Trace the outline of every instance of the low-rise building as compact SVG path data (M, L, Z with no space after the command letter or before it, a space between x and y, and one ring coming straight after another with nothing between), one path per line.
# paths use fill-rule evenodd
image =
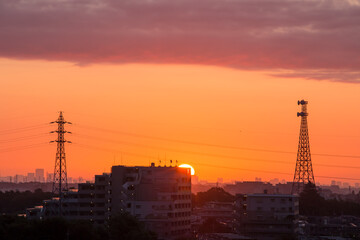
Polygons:
M237 232L262 239L276 239L283 236L288 236L296 233L297 229L296 224L299 214L299 205L298 196L293 195L263 194L239 194L236 195L235 208L236 216L235 214Z

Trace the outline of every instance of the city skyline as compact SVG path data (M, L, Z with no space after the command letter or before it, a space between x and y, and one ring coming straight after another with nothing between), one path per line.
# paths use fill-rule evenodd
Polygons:
M36 168L33 172L29 172L25 173L24 172L20 173L16 173L12 175L2 175L0 171L0 182L4 182L23 183L35 182L48 183L53 183L54 178L53 180L54 173L52 172L45 171L44 169L40 168ZM87 180L80 176L75 177L71 176L68 176L68 179L69 183L80 183L86 181L90 181L92 180Z

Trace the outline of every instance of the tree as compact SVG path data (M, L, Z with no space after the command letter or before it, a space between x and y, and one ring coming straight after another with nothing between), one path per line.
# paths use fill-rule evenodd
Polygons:
M218 187L214 187L205 192L201 192L197 193L198 194L193 197L193 206L202 206L207 202L213 201L222 202L234 202L235 198L234 196L227 192L222 188Z
M155 234L145 229L144 225L131 215L127 213L123 213L112 217L111 218L109 222L109 228L110 240L156 240L157 238Z
M15 191L11 191L1 192L0 190L0 213L12 214L23 213L24 213L26 208L29 208L37 205L41 205L43 201L43 200L50 199L52 194L49 192L44 192L40 189L36 189L34 192L28 191L23 192Z
M88 221L67 221L61 218L54 218L41 221L30 221L22 217L8 216L0 216L0 240L6 239L7 240L18 240L20 239L33 240L103 240L108 239L108 235L104 228L95 226Z
M303 190L300 194L299 205L299 211L301 215L313 215L313 216L317 215L321 215L325 213L327 211L323 208L325 207L325 202L326 202L324 198L320 196L317 190L315 185L311 183L309 183L305 185Z

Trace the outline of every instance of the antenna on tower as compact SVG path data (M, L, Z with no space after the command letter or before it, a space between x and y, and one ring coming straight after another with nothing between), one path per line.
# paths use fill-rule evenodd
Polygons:
M59 116L57 120L50 123L51 124L57 123L58 127L56 131L52 131L49 133L57 133L57 139L53 141L50 141L50 143L55 142L57 143L57 150L55 162L54 171L53 185L52 192L53 196L59 196L59 215L62 216L62 204L63 192L68 191L67 176L66 162L65 149L65 143L72 143L69 141L65 140L64 133L72 133L65 130L64 125L72 123L64 120L63 113L61 110Z
M302 100L298 101L298 105L302 105L302 111L297 113L297 117L301 116L301 124L300 129L298 149L297 156L295 171L293 182L292 190L292 194L296 193L300 194L305 184L310 183L315 184L314 176L313 171L310 151L309 136L308 130L307 115L308 117L307 107L308 101Z

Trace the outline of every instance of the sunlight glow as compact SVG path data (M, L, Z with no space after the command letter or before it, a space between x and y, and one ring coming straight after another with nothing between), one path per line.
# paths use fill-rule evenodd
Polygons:
M195 175L195 171L193 167L191 165L187 164L182 164L178 167L185 168L190 168L191 170L191 174L192 176Z

